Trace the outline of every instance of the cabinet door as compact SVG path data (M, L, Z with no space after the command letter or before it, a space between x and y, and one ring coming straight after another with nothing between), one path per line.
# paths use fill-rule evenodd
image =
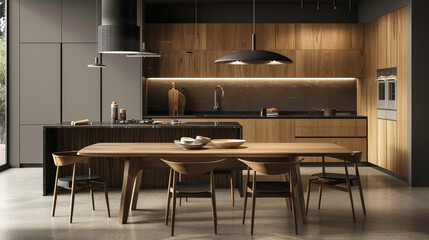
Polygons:
M43 124L58 123L60 119L60 44L21 44L20 59L20 124Z
M62 42L96 42L96 30L97 26L96 13L96 0L62 0Z
M100 70L96 68L88 68L87 65L94 62L93 58L96 56L96 44L63 44L62 53L62 107L63 121L69 121L89 118L90 121L100 121Z
M61 1L57 0L20 0L20 38L21 42L61 42Z
M20 125L20 164L39 164L43 163L43 125Z
M127 109L127 118L141 119L142 105L141 93L142 91L141 58L127 58L125 55L103 54L103 62L107 67L102 72L102 104L103 102L102 111L103 121L110 121L110 106L112 101L117 101L120 109Z

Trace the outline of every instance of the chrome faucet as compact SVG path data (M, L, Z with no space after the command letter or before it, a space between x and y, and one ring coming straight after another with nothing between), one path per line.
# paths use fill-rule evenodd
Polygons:
M214 90L214 110L220 110L219 102L217 98L217 90L220 89L222 93L222 97L224 97L224 91L221 85L217 85L217 86Z

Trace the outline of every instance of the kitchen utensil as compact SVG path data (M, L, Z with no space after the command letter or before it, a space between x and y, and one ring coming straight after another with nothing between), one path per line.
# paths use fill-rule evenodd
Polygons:
M90 124L89 119L83 119L85 120L71 121L71 125L73 126L78 125L88 125Z
M246 140L236 139L214 139L210 141L217 147L220 148L237 148L241 146L242 144L246 142Z
M172 87L168 92L169 112L170 117L171 116L185 115L184 114L184 113L186 102L186 97L180 92L175 88L175 85L173 81L172 86Z
M324 110L323 108L324 114L324 116L335 116L336 114L336 109L334 108L325 108Z

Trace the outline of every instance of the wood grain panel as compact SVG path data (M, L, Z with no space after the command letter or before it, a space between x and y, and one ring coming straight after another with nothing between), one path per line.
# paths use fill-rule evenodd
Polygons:
M198 24L196 36L195 33L195 24L146 24L146 41L148 48L161 53L162 59L147 59L144 65L144 77L151 77L359 77L363 76L363 25L359 24L274 24L268 23L256 25L257 42L257 49L266 49L286 55L293 60L295 64L276 66L233 66L213 63L215 59L234 52L251 49L252 24ZM194 55L186 55L187 52L193 52Z
M408 110L408 81L410 81L408 78L408 49L407 38L408 34L407 25L408 21L407 14L407 8L403 8L398 11L397 20L398 50L397 54L398 74L397 85L398 89L397 90L397 125L397 157L396 172L402 176L407 176L408 172L408 163L407 159L408 155Z
M277 41L276 34L277 34L276 29L276 24L256 24L255 29L256 27L256 49L258 49L263 50L261 49L271 50L276 49L276 39Z
M408 71L407 66L408 62L407 45L407 25L408 21L407 16L407 8L403 8L396 11L364 24L364 77L362 85L362 92L367 92L364 94L357 94L364 99L358 100L358 113L368 116L368 161L391 171L405 177L407 176L407 146L408 142L407 121L407 107ZM393 122L377 119L377 86L375 80L377 76L377 68L396 67L398 71L397 80L397 121Z
M367 160L367 139L365 138L297 138L296 137L295 142L302 143L333 143L341 145L353 151L362 151L362 162L366 162ZM304 162L321 162L321 157L305 157ZM328 157L324 159L327 161L325 162L341 162L343 161L332 158Z
M367 134L366 119L296 119L295 122L295 136L298 137L337 137L366 137Z
M252 33L252 24L231 24L207 24L207 50L250 50L252 41L251 35Z
M276 49L281 50L294 50L296 49L295 44L295 32L296 32L295 28L296 24L290 23L292 24L276 24L276 37L275 35L276 43Z
M387 120L383 120L379 119L377 121L377 165L379 166L387 169Z
M351 77L349 76L358 77L363 76L363 55L361 50L352 50L348 51L340 50L314 50L310 51L306 50L296 50L296 77Z

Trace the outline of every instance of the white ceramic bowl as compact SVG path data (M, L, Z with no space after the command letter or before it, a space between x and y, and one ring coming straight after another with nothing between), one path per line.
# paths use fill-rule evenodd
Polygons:
M184 144L191 144L195 142L195 139L188 137L182 137L180 140L181 143Z
M201 136L197 136L195 140L199 140L200 141L205 145L208 145L206 144L210 143L211 139L207 137Z

